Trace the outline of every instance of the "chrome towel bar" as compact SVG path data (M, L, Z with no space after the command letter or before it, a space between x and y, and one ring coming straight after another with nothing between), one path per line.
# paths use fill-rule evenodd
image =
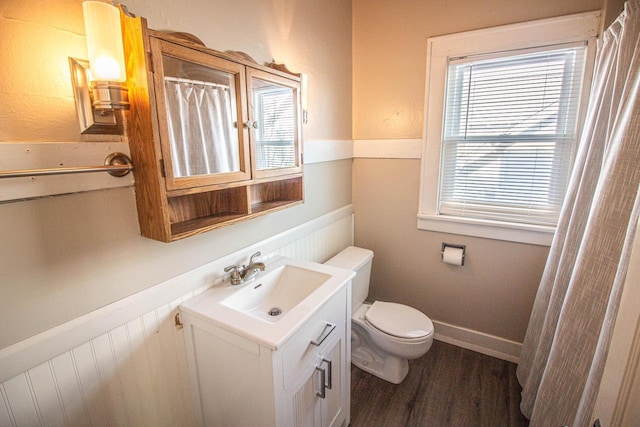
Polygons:
M115 177L123 177L133 170L133 165L130 158L125 153L115 152L110 154L105 158L105 162L103 166L75 167L66 167L23 170L18 170L0 171L0 178L10 178L34 176L56 175L99 172L106 172Z

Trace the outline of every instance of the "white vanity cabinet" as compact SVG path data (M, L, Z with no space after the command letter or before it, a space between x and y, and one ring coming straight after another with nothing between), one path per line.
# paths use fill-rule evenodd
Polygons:
M350 282L347 282L299 326L275 346L245 336L204 316L201 308L206 302L206 296L189 301L181 305L192 391L197 420L201 426L347 426L349 421L350 390Z
M310 363L306 365L302 372L297 372L298 376L289 389L286 390L284 401L287 406L284 408L285 418L285 425L289 426L338 427L346 423L348 409L345 403L345 394L348 394L348 385L341 381L342 377L348 374L348 365L344 364L346 357L346 337L343 331L338 331L318 352Z

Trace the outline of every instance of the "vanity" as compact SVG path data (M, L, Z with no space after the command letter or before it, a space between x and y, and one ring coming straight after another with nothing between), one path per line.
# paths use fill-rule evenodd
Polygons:
M199 426L347 426L350 418L350 356L351 282L354 272L303 260L281 257L269 262L265 271L246 283L233 286L227 281L182 304L180 310L184 330L193 399Z

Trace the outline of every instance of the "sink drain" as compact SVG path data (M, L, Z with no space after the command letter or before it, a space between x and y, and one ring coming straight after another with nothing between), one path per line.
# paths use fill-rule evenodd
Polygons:
M279 308L276 307L269 309L268 314L271 316L277 316L281 314L282 312L283 311Z

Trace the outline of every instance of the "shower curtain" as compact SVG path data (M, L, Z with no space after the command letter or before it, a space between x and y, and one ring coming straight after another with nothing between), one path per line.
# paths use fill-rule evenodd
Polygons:
M229 89L215 84L197 83L186 80L173 80L165 79L165 94L172 155L174 176L179 177L236 171L239 170L239 154L237 136L232 132L234 128Z
M640 0L630 0L625 5L625 9L599 41L595 72L586 120L574 168L556 232L534 304L517 372L518 378L523 387L521 410L531 421L530 426L591 426L592 412L600 383L627 269L640 207L639 189L640 175Z

